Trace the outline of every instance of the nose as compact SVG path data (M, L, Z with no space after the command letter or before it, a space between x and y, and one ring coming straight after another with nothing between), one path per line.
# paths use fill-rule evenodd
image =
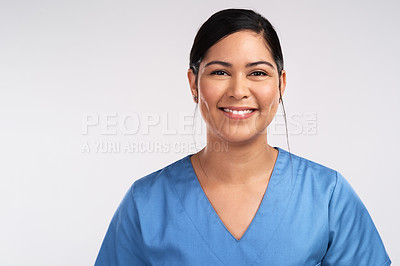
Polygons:
M250 95L249 85L248 80L244 77L240 75L235 76L237 77L232 78L226 95L237 100L240 100L244 98L248 98Z

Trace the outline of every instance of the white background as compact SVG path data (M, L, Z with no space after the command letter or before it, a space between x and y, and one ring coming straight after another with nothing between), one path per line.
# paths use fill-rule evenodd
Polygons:
M198 28L213 12L230 7L254 9L269 19L276 28L282 42L288 81L284 100L288 117L303 119L309 114L316 114L316 132L308 135L301 124L289 138L291 152L338 170L352 185L369 210L394 265L400 261L399 170L399 74L400 70L399 5L397 1L208 1L79 1L2 1L0 5L0 189L0 265L89 265L93 264L111 218L120 201L133 181L192 152L181 147L193 142L193 136L179 129L185 114L193 112L194 108L186 76L190 48ZM122 146L132 143L149 145L143 151L131 152L92 149L95 143L116 143ZM123 118L139 116L141 132L131 135L124 134ZM269 136L269 144L287 149L285 135L278 132ZM146 119L167 115L169 123L161 120L146 133ZM149 148L156 142L178 148L160 152ZM85 135L87 116L100 119ZM115 114L108 121L117 125L106 130L107 116ZM92 146L90 152L83 152L86 143Z

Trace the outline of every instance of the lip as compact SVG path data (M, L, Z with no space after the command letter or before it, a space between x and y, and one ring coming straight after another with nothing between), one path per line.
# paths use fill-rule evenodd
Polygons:
M257 108L246 106L223 106L218 108L223 109L227 108L225 109L227 109L239 111L248 110L256 110Z
M231 119L240 120L246 119L254 115L254 114L257 110L257 108L250 107L246 106L224 106L219 108L224 115ZM252 112L248 113L239 114L235 114L231 112L227 112L223 110L225 109L229 109L235 111L241 111L248 110L252 110Z

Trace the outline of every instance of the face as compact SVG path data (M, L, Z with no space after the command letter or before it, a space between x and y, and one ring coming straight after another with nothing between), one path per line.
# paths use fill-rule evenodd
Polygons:
M261 35L249 30L243 30L227 36L209 48L199 67L197 85L192 70L187 71L192 94L198 97L199 108L207 126L207 141L247 142L258 138L266 140L267 127L271 122L277 111L279 103L279 82L281 82L280 90L283 96L286 83L286 74L283 70L280 78L276 65L266 43Z

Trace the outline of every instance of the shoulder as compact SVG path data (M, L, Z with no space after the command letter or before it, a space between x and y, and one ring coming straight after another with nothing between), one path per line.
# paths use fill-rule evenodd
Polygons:
M136 180L131 186L129 193L132 204L134 207L138 226L142 235L142 238L147 240L157 238L157 234L166 226L164 225L172 220L170 219L177 219L175 215L178 213L182 213L182 203L176 191L176 185L180 180L185 178L187 171L191 167L189 155L188 155L164 167Z
M282 157L281 161L285 164L279 168L284 170L285 175L290 177L294 195L297 199L302 200L310 204L315 204L319 203L326 207L328 206L335 191L342 187L345 191L354 192L350 185L342 175L340 172L332 168L310 159L279 149L282 153ZM357 197L353 197L355 200Z
M341 174L336 170L312 160L298 155L293 153L290 153L283 149L279 148L280 152L282 152L282 157L284 157L288 168L293 167L293 173L296 178L302 182L306 182L311 183L315 185L317 184L336 185L338 178L343 178Z
M367 209L350 184L341 173L329 167L303 157L294 154L290 154L283 150L284 157L286 162L286 168L290 168L290 160L292 163L295 175L295 179L293 183L297 187L293 191L295 195L297 202L301 202L305 206L313 206L309 210L314 213L313 224L314 228L319 228L315 222L320 222L326 230L328 242L327 243L327 249L322 262L323 265L390 265L390 260L385 250L383 243ZM385 260L389 264L384 264Z
M143 203L148 202L148 203L153 202L158 198L161 199L166 192L167 194L171 187L171 179L175 177L180 175L182 170L185 168L187 168L190 162L190 155L188 155L166 166L151 173L136 180L132 185L130 189L132 194L135 201L139 201Z

